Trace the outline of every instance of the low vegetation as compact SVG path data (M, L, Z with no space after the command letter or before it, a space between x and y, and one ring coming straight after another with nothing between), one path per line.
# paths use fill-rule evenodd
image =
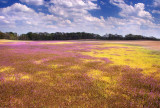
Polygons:
M83 107L96 108L100 107L117 108L141 108L143 107L156 108L160 107L160 52L146 49L140 46L129 45L127 44L110 43L103 41L21 41L1 40L0 43L0 107Z
M103 36L101 36L97 34L81 32L73 33L65 33L61 32L51 33L43 32L45 33L35 33L29 32L26 34L22 34L19 36L18 37L17 33L9 32L5 32L7 33L0 32L0 39L4 39L17 40L73 40L86 39L90 39L107 40L160 40L152 36L150 37L148 37L140 35L135 35L131 34L125 35L125 37L121 36L123 35L111 34L107 34Z

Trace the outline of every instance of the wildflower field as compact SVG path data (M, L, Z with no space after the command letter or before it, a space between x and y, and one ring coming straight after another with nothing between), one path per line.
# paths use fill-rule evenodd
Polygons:
M96 108L141 108L145 107L152 108L156 108L160 107L160 50L152 50L138 45L100 41L22 41L0 40L0 107L15 107L20 108L31 107L44 107L48 108L57 107L65 107Z

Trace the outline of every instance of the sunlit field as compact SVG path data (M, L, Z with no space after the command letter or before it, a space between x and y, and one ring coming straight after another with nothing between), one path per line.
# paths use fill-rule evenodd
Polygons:
M134 44L103 41L22 41L0 40L0 107L15 107L19 108L28 107L51 107L62 107L99 108L141 108L145 107L152 108L156 108L160 107L160 50L155 48L151 50L153 48L148 48ZM157 48L160 44L157 41Z

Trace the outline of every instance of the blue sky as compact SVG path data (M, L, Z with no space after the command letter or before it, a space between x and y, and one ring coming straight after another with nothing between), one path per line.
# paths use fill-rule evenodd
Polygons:
M0 0L0 31L5 32L11 31L16 32L20 34L30 32L28 31L35 32L87 32L96 33L102 35L109 33L125 35L130 33L135 34L139 34L147 36L154 36L160 38L160 0Z

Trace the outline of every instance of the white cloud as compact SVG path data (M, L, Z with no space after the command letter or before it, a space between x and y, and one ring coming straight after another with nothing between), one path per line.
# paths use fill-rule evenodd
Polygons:
M53 15L45 14L40 12L40 13L35 12L34 10L30 8L25 5L18 3L16 3L11 6L4 8L0 8L0 28L5 31L7 30L12 31L17 31L20 33L29 32L27 31L40 32L46 31L49 32L62 31L66 32L75 31L84 31L88 30L88 31L92 32L92 28L90 28L86 26L91 25L93 26L97 24L102 20L95 17L93 17L87 12L89 11L82 12L78 11L78 9L74 11L74 12L70 14L68 12L68 14L73 16L74 17L70 19L71 16L63 17L60 16L56 14L57 15ZM87 17L84 17L85 16ZM86 28L87 27L87 30Z
M21 12L29 12L29 13L34 11L30 8L29 8L26 6L19 3L17 3L13 4L13 5L9 7L3 8L0 9L2 13L7 14L12 11L14 12L18 12L16 13Z
M4 16L0 16L0 24L8 24L9 23L5 18Z
M121 12L119 14L120 16L125 17L137 17L149 19L153 19L152 15L148 12L146 11L145 10L145 5L142 3L138 3L133 6L131 5L126 4L124 1L125 0L110 0L110 4L111 3L114 5L119 6L117 7L121 8Z
M0 16L0 19L5 19L5 17L4 16Z
M153 5L156 7L160 7L160 0L154 0Z
M51 0L50 3L54 3L56 5L68 7L76 7L88 9L97 9L97 4L96 4L91 1L98 1L96 0Z
M133 6L125 3L124 0L110 0L110 3L120 8L122 10L119 13L119 14L122 18L123 19L118 18L108 17L106 22L110 22L109 24L113 26L115 31L116 32L122 34L129 34L127 33L139 34L149 36L155 36L155 35L159 37L159 32L160 34L159 28L160 30L160 25L158 24L153 23L154 19L152 15L149 12L145 11L145 5L142 3L138 3Z
M122 10L119 13L119 14L122 18L123 19L117 18L115 18L111 17L107 19L107 23L108 22L115 27L115 32L117 32L125 34L130 33L139 34L143 35L150 36L154 35L159 36L160 30L159 32L160 26L159 24L157 24L153 23L154 19L152 15L149 12L145 11L145 5L142 3L138 3L133 6L125 3L124 0L110 0L110 3L120 8Z
M39 31L46 27L46 25L52 24L56 21L62 19L59 19L56 17L52 15L47 15L43 13L37 13L32 9L28 7L25 5L23 5L19 3L16 3L12 5L12 6L4 8L0 8L0 23L4 23L6 22L7 24L0 25L1 28L6 29L6 28L11 29L15 29L15 30L23 32L31 30L31 31L33 30L37 30ZM23 30L20 30L21 29Z
M51 14L47 14L40 12L38 13L33 10L25 5L18 3L16 3L11 6L4 8L0 8L0 25L1 31L14 31L20 33L25 33L30 31L35 32L84 32L82 31L88 32L97 33L102 35L106 33L116 33L124 35L129 33L138 34L149 36L153 35L158 37L160 33L159 28L160 30L160 24L157 24L153 23L153 19L150 13L146 11L145 12L145 8L144 4L140 3L133 5L135 6L129 5L128 5L122 0L111 0L110 2L114 5L118 6L121 10L118 14L122 17L120 18L111 17L105 18L102 16L99 18L93 16L88 12L96 9L100 9L98 5L94 2L92 2L97 0L67 0L68 2L64 0L51 0L51 4L48 5L48 9L50 13Z
M97 4L92 1L96 1L95 2L98 0L51 0L52 5L48 7L49 11L50 12L56 16L60 17L66 20L69 20L70 23L68 23L67 27L68 28L72 29L72 31L85 31L92 32L94 31L94 27L104 27L103 21L105 20L100 18L98 18L91 15L88 11L91 10L101 9L100 8ZM67 23L63 24L63 26L60 22L59 25L65 27L65 26Z
M45 0L20 0L21 2L31 5L43 5L44 1Z
M95 0L52 0L49 2L54 4L49 7L49 12L54 13L52 14L58 15L64 17L71 17L69 18L77 16L82 17L84 15L89 14L88 11L89 10L98 9L100 8L96 5L98 4L96 4L91 1L97 1Z
M111 17L110 17L106 19L106 24L104 25L107 25L112 26L112 30L110 29L111 31L110 32L121 34L129 34L127 33L139 34L149 36L159 36L160 30L159 32L160 26L160 25L154 23L148 20L143 19L136 17L138 18L129 19L125 19L127 18L122 19Z
M160 11L158 10L153 10L152 13L156 14L160 14Z

